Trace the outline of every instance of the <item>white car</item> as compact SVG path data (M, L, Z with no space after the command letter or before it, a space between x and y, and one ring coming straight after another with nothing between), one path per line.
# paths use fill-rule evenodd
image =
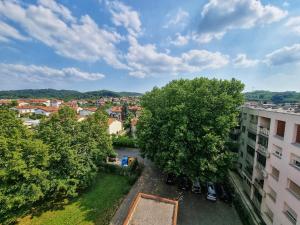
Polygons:
M207 192L206 199L212 201L216 201L217 199L216 190L215 185L211 182L207 182Z

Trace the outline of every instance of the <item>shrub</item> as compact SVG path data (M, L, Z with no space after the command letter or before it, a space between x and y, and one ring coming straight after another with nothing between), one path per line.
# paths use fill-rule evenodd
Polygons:
M136 148L138 147L136 139L128 137L129 136L113 136L112 138L113 146L118 147L125 147Z

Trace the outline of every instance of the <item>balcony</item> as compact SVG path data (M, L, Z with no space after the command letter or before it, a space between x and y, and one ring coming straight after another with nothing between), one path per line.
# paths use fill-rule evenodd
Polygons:
M255 149L256 145L256 141L253 140L249 138L248 137L247 142L248 144Z
M267 157L271 156L270 155L268 151L267 147L264 146L260 144L258 144L258 149L257 150L262 154Z
M270 132L271 131L267 128L261 127L259 127L259 133L267 137L269 136Z
M255 124L251 122L250 122L248 126L248 130L249 129L254 132L257 133L257 124Z

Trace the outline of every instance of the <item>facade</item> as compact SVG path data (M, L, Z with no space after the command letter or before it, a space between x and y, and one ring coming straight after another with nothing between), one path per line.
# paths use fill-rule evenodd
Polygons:
M238 170L243 179L243 187L244 191L248 196L266 224L283 225L300 225L300 113L290 110L266 108L262 108L251 106L242 106L241 123L241 133L239 139L239 149Z
M85 108L81 110L80 109L79 114L81 116L89 116L95 113L97 109L98 108Z
M13 107L12 109L17 111L19 115L20 113L20 115L23 114L30 114L35 113L36 107L32 106L15 106L17 107Z
M119 122L121 121L114 119L116 118L109 118L108 123L108 132L110 135L115 134L117 135L121 133L123 130L122 122Z
M39 115L43 115L48 117L52 114L58 112L58 108L54 107L44 107L40 106L36 108L35 113L35 114Z

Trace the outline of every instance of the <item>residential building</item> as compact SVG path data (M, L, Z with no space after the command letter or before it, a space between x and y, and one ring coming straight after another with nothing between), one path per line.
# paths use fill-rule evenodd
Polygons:
M43 115L48 117L49 116L54 113L58 112L58 108L56 107L50 107L42 106L38 106L35 111L35 114L39 115Z
M273 107L265 107L250 105L241 107L241 133L239 139L239 149L238 170L243 179L243 188L264 221L268 225L300 225L300 112L291 108L286 109Z
M60 106L63 102L62 100L60 100L54 99L50 101L50 106L53 107L59 108Z
M121 133L123 130L122 122L121 122L118 120L114 118L109 118L108 123L108 132L110 135L115 134L117 135Z
M82 116L89 116L96 112L97 108L83 108L83 109L79 111L79 115Z
M24 114L30 114L35 113L36 107L37 106L28 106L24 105L26 106L17 106L10 109L17 111L19 115Z
M122 111L122 106L115 106L111 107L108 111L108 112L110 116L110 117L117 118L119 120L123 119L122 118L122 113L123 109Z

